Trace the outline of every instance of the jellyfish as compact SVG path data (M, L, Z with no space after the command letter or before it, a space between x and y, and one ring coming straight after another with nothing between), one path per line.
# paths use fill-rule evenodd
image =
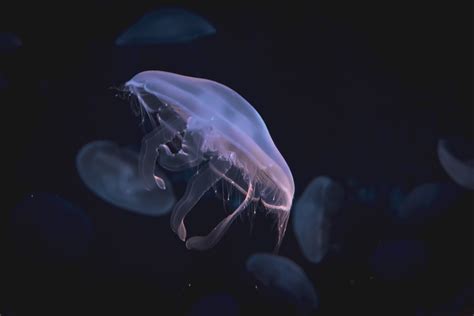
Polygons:
M264 286L268 293L279 295L289 299L304 313L310 312L314 310L318 307L319 301L316 291L313 285L302 268L290 259L278 255L262 253L256 253L247 259L246 264L246 269Z
M87 187L98 196L102 199L120 208L145 215L154 216L160 216L168 213L171 209L175 202L174 194L170 183L162 173L159 174L160 178L166 185L166 190L160 190L157 188L153 190L148 190L144 185L142 179L139 175L139 154L127 148L123 148L110 141L101 140L91 142L82 147L76 157L76 166L80 177Z
M175 43L188 42L198 38L214 34L216 30L209 22L202 17L188 11L181 9L170 8L153 11L145 15L135 24L118 37L115 43L117 46L138 45L150 45L164 43Z
M296 238L306 258L313 263L319 263L325 256L330 246L329 239L331 223L331 217L341 208L344 198L344 190L342 186L328 177L322 176L313 180L307 187L296 203L293 213L293 225Z
M22 46L22 42L20 38L13 33L7 32L0 32L0 52L11 52Z
M442 211L447 209L454 204L455 200L459 197L460 192L454 183L444 183L433 182L420 185L414 188L401 202L396 212L397 218L403 222L420 223L426 222L427 219L438 216Z
M166 189L166 184L156 171L156 163L171 171L178 171L198 167L198 171L190 179L183 197L175 205L171 215L171 228L185 244L188 249L205 250L217 244L237 216L247 209L255 211L256 207L260 205L276 218L277 241L275 251L278 250L285 232L294 193L294 183L290 169L275 145L263 120L256 110L241 96L232 89L214 81L160 71L145 71L136 75L124 85L135 101L136 109L141 113L142 121L147 120L152 129L143 139L140 156L140 169L145 185L151 189L156 186L162 189ZM186 216L208 190L219 181L224 181L236 192L240 192L244 198L241 204L205 236L195 236L188 238L184 220Z
M474 190L474 156L472 150L472 144L468 145L465 141L455 140L448 141L448 140L443 139L438 142L438 147L437 149L440 162L447 174L459 185L467 189Z

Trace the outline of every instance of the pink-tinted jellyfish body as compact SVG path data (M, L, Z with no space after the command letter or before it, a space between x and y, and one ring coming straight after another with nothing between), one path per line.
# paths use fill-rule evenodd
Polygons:
M190 77L162 71L146 71L138 74L125 84L126 89L137 98L142 115L149 118L153 129L142 141L140 168L147 186L151 188L156 185L164 190L164 182L155 173L156 162L168 170L178 171L197 166L201 167L188 183L185 194L176 204L171 216L171 228L186 244L186 248L202 250L213 247L222 237L235 218L252 204L259 203L271 213L276 215L278 236L277 250L284 235L294 194L294 183L290 169L275 145L263 120L258 113L246 100L233 90L219 83L205 79ZM240 205L217 225L207 236L195 236L188 239L184 221L185 217L207 190L221 180L227 182L245 197ZM169 143L176 144L176 150L171 149Z

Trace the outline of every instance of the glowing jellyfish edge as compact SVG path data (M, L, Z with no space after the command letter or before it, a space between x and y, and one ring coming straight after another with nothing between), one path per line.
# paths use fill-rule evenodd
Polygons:
M276 215L278 237L275 249L277 252L285 233L294 194L294 183L290 169L275 145L263 120L255 109L235 91L215 81L160 71L145 71L138 74L125 84L125 90L136 97L138 107L143 119L148 118L154 129L143 138L139 166L140 171L147 187L151 188L155 185L161 188L165 187L163 181L154 172L157 160L162 167L172 171L178 171L198 166L204 166L190 179L183 197L176 204L171 215L171 229L185 242L188 249L204 250L213 247L222 237L237 216L253 203L260 203L271 213ZM208 189L220 180L224 180L245 196L243 202L229 215L225 218L206 236L196 236L188 238L184 221L185 217ZM181 146L177 152L172 152L167 144L177 138Z

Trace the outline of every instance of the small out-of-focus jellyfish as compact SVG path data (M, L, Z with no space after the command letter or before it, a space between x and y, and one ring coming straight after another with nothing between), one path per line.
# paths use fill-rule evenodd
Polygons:
M302 312L307 313L314 311L318 307L319 301L316 291L303 269L293 261L287 258L271 254L257 253L248 258L246 262L246 268L263 286L268 293L285 298L297 306Z
M465 141L457 140L448 141L448 140L443 139L438 142L437 152L440 162L444 169L454 182L467 189L474 190L474 161L473 148L472 144L468 145Z
M102 199L114 205L127 210L146 215L157 216L167 214L171 209L175 202L175 198L170 183L162 173L158 174L166 186L166 190L160 190L156 188L152 190L148 190L145 186L139 173L139 158L138 154L129 149L120 147L115 143L108 141L94 141L82 147L78 153L76 159L76 166L81 179L89 189Z
M344 190L342 186L328 177L321 176L314 179L307 187L295 204L293 212L293 227L296 238L306 258L313 263L319 263L328 251L330 244L330 236L331 218L341 207L344 200Z
M0 32L0 52L10 52L22 46L22 42L20 38L14 34L9 32Z
M81 258L86 256L89 250L89 246L93 236L93 226L87 214L80 208L55 194L47 193L32 193L26 197L13 209L10 224L12 241L16 252L21 256L27 257L35 262L48 263L67 261Z
M374 273L379 279L386 281L401 281L413 278L422 270L425 264L427 257L425 246L421 240L389 240L380 242L369 260Z
M181 9L169 8L153 11L145 15L135 24L128 29L116 39L116 45L120 46L135 45L150 45L164 43L175 43L188 42L198 38L214 34L216 30L209 22L202 17L188 11Z
M202 298L192 306L189 315L192 316L200 316L217 315L236 316L240 314L239 309L239 305L237 301L231 296L227 294L212 294Z
M23 44L20 38L14 34L9 32L0 32L0 52L9 52L14 50L22 46Z
M210 80L190 77L162 71L146 71L138 74L125 84L125 89L135 96L143 119L148 118L153 130L143 138L140 162L140 170L147 187L166 187L155 168L157 160L162 167L172 171L178 171L197 166L202 166L189 181L184 195L176 204L171 216L171 228L186 244L186 248L202 250L213 247L222 237L236 217L249 207L254 212L255 208L249 206L261 205L272 214L276 215L278 238L275 250L279 247L285 232L294 193L294 183L290 169L275 145L263 120L255 109L235 91L219 83ZM240 205L224 219L206 236L197 236L187 239L187 233L184 223L185 217L205 193L221 179L245 197Z
M431 217L434 217L444 210L450 207L459 195L459 190L451 183L425 183L413 189L401 202L396 212L398 219L404 222L416 223L420 223Z

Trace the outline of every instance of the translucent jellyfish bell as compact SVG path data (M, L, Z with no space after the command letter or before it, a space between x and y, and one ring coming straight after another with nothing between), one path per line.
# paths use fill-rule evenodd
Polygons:
M422 184L416 187L402 200L396 212L397 219L402 222L415 224L426 223L430 218L439 216L444 211L449 209L455 202L461 193L454 183L441 183L434 182Z
M272 254L261 253L257 253L248 258L246 262L246 268L257 280L263 284L270 293L273 292L282 295L295 303L304 314L314 311L319 306L319 299L313 285L302 268L290 259Z
M138 74L125 84L125 88L136 97L142 116L148 118L154 129L143 138L140 162L140 169L147 187L162 186L162 179L156 175L155 165L157 160L162 167L172 171L177 171L201 165L203 166L190 180L183 198L177 202L171 216L171 228L186 244L187 249L207 249L213 247L221 238L231 224L249 205L259 202L271 213L276 215L278 236L277 250L285 232L294 193L294 183L290 169L275 145L263 120L257 112L246 100L233 90L217 82L160 71L146 71ZM206 236L196 236L188 239L184 221L185 217L207 190L220 180L227 182L237 191L245 196L241 204Z
M91 191L104 200L118 207L146 215L157 216L163 215L169 212L174 204L175 200L171 185L162 173L159 175L167 189L163 190L156 188L153 190L148 190L144 185L139 173L138 167L139 163L138 154L128 149L120 147L114 143L109 141L95 141L85 145L78 153L76 159L76 166L81 179Z
M150 12L145 15L135 24L118 37L115 43L118 46L141 45L149 45L165 43L177 43L188 42L198 38L214 34L216 30L209 22L202 17L188 11L181 9L167 8L169 9L162 9Z
M296 238L305 257L310 261L314 263L318 263L323 259L327 252L330 245L329 241L332 216L341 208L344 200L344 190L342 186L333 180L327 177L322 176L314 179L307 187L296 203L293 213L293 225Z
M447 174L459 185L467 189L474 190L474 153L472 144L460 139L455 139L449 140L443 139L438 142L438 147L437 149L440 162Z

